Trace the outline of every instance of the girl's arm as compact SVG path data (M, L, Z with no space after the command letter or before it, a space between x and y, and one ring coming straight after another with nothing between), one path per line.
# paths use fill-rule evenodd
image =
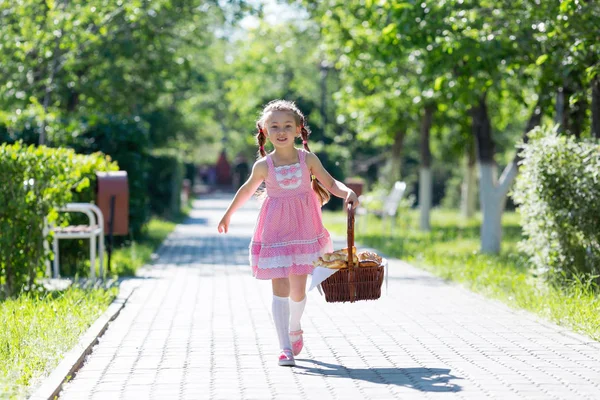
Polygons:
M227 233L230 221L231 215L249 199L256 191L260 185L266 178L268 171L268 167L265 159L261 159L254 164L251 174L247 181L240 187L235 196L218 225L218 233Z
M353 191L341 182L333 178L323 166L318 157L312 153L307 153L306 158L306 162L311 172L331 193L337 197L344 199L346 204L353 202L353 208L357 207L359 203L358 198L354 191Z

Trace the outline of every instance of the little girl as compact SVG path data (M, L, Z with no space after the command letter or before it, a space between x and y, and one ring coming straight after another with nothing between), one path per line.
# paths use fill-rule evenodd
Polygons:
M313 272L312 262L325 253L333 250L330 235L322 224L321 208L330 198L328 191L356 207L358 200L356 194L346 186L332 177L324 168L317 156L310 152L307 141L311 131L306 125L304 116L294 103L276 99L265 107L257 123L257 141L261 158L254 164L251 175L238 191L218 225L219 233L228 232L231 215L250 198L264 181L266 186L266 197L261 208L250 247L250 262L254 278L271 280L273 292L272 312L281 350L279 366L295 366L294 356L299 354L303 346L303 339L300 321L306 302L305 294L307 275ZM274 150L267 155L264 147L267 141L272 143ZM296 148L294 142L297 137L302 139L304 150Z

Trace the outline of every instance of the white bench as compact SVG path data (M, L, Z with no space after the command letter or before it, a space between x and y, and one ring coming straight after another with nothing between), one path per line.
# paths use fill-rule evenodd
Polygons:
M86 225L73 225L64 227L44 226L44 238L49 232L53 232L53 249L54 255L52 276L55 278L60 278L59 265L59 250L58 241L61 239L90 239L90 277L95 280L95 273L96 255L98 252L100 264L100 277L103 277L104 247L104 218L102 212L96 205L88 203L70 203L57 211L62 212L80 212L88 215L89 223ZM46 262L46 275L51 276L50 264L49 259ZM44 244L47 250L48 243L45 239Z
M380 216L385 224L385 222L389 217L390 221L390 233L393 233L393 231L395 224L397 212L401 200L406 190L406 183L402 181L396 181L393 187L387 196L384 196L378 199L371 196L366 196L364 195L359 197L360 204L356 211L356 215L364 215L364 221L361 225L364 227L367 223L368 214L374 214ZM378 200L382 204L382 208L369 208L369 203L375 200Z

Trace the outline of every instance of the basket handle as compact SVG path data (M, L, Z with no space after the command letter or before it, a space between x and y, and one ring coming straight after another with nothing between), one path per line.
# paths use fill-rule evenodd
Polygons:
M350 302L355 302L357 294L354 282L356 274L353 258L354 236L354 214L353 203L350 201L347 205L347 212L348 216L347 227L347 240L348 256L349 280L348 285L349 283Z
M349 268L354 268L353 258L354 236L354 215L353 202L348 202L347 205L347 237L348 259L348 264Z

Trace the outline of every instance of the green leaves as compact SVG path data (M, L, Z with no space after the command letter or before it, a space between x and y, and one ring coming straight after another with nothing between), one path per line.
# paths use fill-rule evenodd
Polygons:
M398 10L411 9L414 7L413 4L412 4L408 2L397 2L399 3L394 3L392 6L394 10Z
M551 279L559 280L583 275L590 276L600 274L600 231L598 227L598 214L597 205L600 200L600 181L597 176L600 169L600 146L597 142L577 141L572 137L559 136L554 128L537 128L529 134L529 143L522 146L521 156L523 157L521 172L517 179L513 197L519 205L523 220L523 229L528 238L521 243L521 247L530 257L533 263Z
M395 23L391 23L381 30L383 31L381 32L383 36L388 36L396 33L397 31L397 26Z
M191 73L190 48L200 49L213 41L213 31L223 20L221 9L203 0L110 1L104 0L91 3L81 0L67 1L61 0L45 1L23 0L16 2L1 2L0 47L2 54L3 73L0 77L0 109L12 112L28 109L36 98L43 105L43 113L38 113L44 122L49 113L55 113L58 117L99 113L128 114L149 112L156 108L159 101L175 92L179 95L190 88ZM236 0L226 6L232 12L239 10L241 2Z
M548 59L549 55L548 54L544 54L540 56L539 56L536 61L536 65L541 65Z
M435 91L440 91L442 87L442 85L444 81L444 77L442 76L435 78L434 87Z
M78 155L71 149L54 149L30 146L25 149L20 142L14 145L0 144L0 202L1 206L0 211L0 248L0 280L6 283L7 293L0 293L0 298L17 292L30 276L34 278L43 273L46 256L42 248L44 219L47 215L49 222L54 222L58 216L53 210L72 200L73 190L81 191L90 187L90 180L95 178L95 171L116 170L118 166L100 153L87 156Z

